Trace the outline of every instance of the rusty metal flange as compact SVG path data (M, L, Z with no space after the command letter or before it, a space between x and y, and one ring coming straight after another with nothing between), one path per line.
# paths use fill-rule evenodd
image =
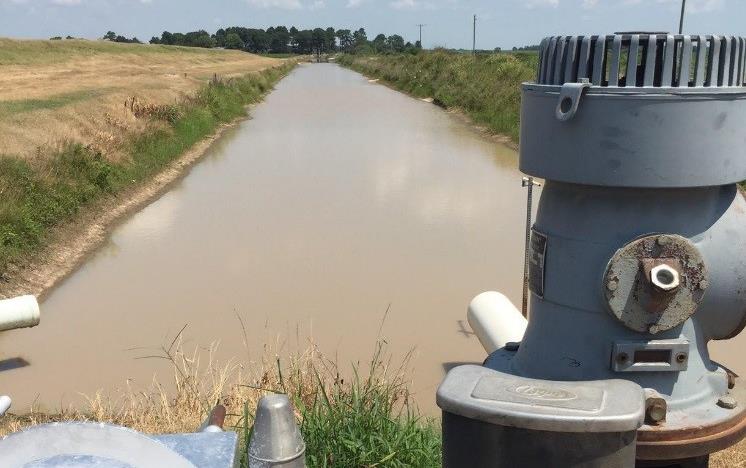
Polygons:
M738 405L733 417L722 422L708 426L696 424L688 427L669 430L662 426L644 426L638 431L637 450L637 460L676 460L699 457L725 449L736 444L746 437L746 391L742 388L737 388L730 393L737 399Z
M617 251L609 262L604 277L603 289L610 312L627 327L638 332L654 334L671 329L681 324L694 314L708 286L708 273L703 259L697 248L687 239L679 235L667 234L647 236L634 240Z

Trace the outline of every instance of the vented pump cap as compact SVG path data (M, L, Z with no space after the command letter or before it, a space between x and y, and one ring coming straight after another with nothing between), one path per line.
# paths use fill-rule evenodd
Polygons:
M746 39L739 37L717 36L690 36L644 33L623 33L605 36L558 36L546 38L541 43L536 83L524 83L522 90L520 169L530 175L551 180L597 186L652 188L695 187L733 184L746 179L746 86Z

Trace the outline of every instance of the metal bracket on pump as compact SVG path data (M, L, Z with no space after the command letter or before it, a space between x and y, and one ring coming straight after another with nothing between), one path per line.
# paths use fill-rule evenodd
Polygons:
M573 118L577 112L581 98L585 90L591 87L589 80L584 78L581 82L573 83L566 83L562 85L557 105L555 111L556 118L561 121L567 121Z

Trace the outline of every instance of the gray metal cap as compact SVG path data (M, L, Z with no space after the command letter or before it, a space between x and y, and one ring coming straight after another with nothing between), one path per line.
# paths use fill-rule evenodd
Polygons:
M437 392L437 404L444 411L465 417L498 425L526 429L559 432L625 432L637 430L644 422L644 392L638 384L623 380L565 382L531 379L504 373L480 366L466 365L454 368L447 375Z
M305 467L305 446L300 431L297 426L293 409L288 397L284 395L277 394L263 397L258 403L252 437L248 448L249 464L251 468L265 468L280 466L290 468L298 468Z

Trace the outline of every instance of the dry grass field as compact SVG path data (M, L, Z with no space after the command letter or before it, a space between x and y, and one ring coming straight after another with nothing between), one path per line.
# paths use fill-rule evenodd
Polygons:
M279 60L236 51L203 49L154 45L121 44L102 41L71 40L57 41L27 41L0 39L0 137L0 154L24 157L47 153L41 149L72 141L88 146L114 160L123 156L121 142L133 133L141 132L150 121L136 118L132 110L132 100L137 105L152 105L171 104L200 88L216 74L222 77L238 76L279 64Z

